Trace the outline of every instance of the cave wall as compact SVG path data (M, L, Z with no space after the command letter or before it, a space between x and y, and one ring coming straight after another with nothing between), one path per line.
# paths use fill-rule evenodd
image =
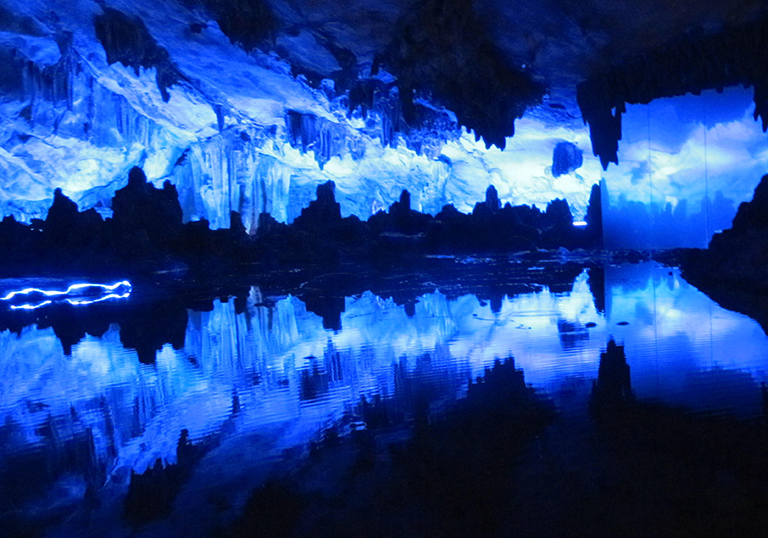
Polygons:
M0 109L6 121L0 126L0 212L23 221L44 217L57 187L84 209L94 207L106 217L113 192L125 185L129 168L140 165L157 185L168 179L177 186L186 220L206 219L216 228L229 226L230 210L239 211L247 229L254 232L259 212L268 211L281 221L291 221L312 198L317 184L334 179L343 213L367 217L395 201L404 187L411 191L415 209L435 214L448 203L468 212L493 182L503 202L537 204L543 209L551 198L567 198L577 218L584 215L591 185L599 180L591 160L552 173L553 150L565 141L589 155L585 129L575 117L559 117L560 110L543 105L518 121L519 135L510 140L497 125L490 140L476 138L482 131L468 132L457 115L429 95L430 86L414 86L406 114L398 80L361 53L357 54L353 80L302 73L271 49L269 27L258 41L244 43L237 26L218 3L183 1L149 5L117 0L104 7L81 0L62 10L50 3L27 4L6 0L7 10L0 24L0 62L3 66ZM467 61L483 47L474 41L466 45ZM511 145L505 153L487 145L489 140ZM517 107L504 117L510 122L523 111ZM446 70L432 74L448 86ZM475 91L482 99L482 87L471 86L460 91ZM498 67L498 59L487 60Z

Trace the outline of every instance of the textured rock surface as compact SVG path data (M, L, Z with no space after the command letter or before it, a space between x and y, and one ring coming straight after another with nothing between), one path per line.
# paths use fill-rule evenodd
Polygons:
M593 149L605 165L614 160L624 104L734 83L755 85L758 114L762 115L763 30L766 5L744 0L661 3L637 0L572 2L568 0L531 2L403 0L350 2L278 0L71 1L65 5L48 0L31 3L7 0L0 15L0 92L4 122L0 129L0 210L22 221L43 217L58 187L82 209L94 207L104 218L110 215L109 201L134 165L143 167L152 183L172 182L177 188L185 220L206 219L212 228L228 228L233 210L249 233L255 233L260 212L269 211L278 221L291 222L312 198L317 185L333 179L343 214L367 217L391 205L403 189L410 191L414 208L435 215L446 203L466 212L491 183L497 186L502 203L546 205L550 199L566 197L580 219L585 212L590 186L600 179L591 157L578 167L577 153L589 150L581 113L592 131ZM566 159L551 159L559 141L576 146ZM486 150L493 144L513 151Z

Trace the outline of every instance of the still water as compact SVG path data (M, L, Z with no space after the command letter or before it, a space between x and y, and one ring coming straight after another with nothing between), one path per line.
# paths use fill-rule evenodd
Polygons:
M135 342L156 338L151 319L146 327L106 322L96 334L62 334L36 317L36 323L6 328L0 337L0 512L48 510L53 506L80 503L92 490L103 496L124 496L131 471L143 472L159 458L174 464L181 430L187 430L191 442L211 447L201 466L202 482L236 480L244 492L261 478L242 481L239 473L299 456L330 427L342 435L365 425L360 414L361 398L398 400L410 379L430 384L433 408L462 396L469 382L497 359L513 356L527 383L566 406L572 393L587 394L597 374L600 354L611 337L624 346L635 396L703 411L724 411L750 417L762 412L760 384L768 378L768 339L758 323L745 316L723 309L680 277L679 270L648 263L583 270L576 278L570 291L553 292L548 288L489 301L471 294L444 296L439 290L423 295L410 307L367 292L345 298L337 330L324 328L324 321L295 296L266 296L254 286L245 302L215 300L208 311L187 310L183 319L160 319L179 328L180 336L145 347Z

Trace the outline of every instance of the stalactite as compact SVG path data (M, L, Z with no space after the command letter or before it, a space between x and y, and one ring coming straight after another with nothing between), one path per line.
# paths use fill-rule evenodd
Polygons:
M594 154L600 157L604 170L610 162L618 163L618 142L621 138L621 114L625 112L625 104L646 104L656 98L677 96L693 93L697 94L706 89L716 89L720 91L727 86L754 86L755 119L762 118L763 131L768 128L768 27L768 18L753 24L728 29L719 34L696 37L686 37L654 50L639 58L632 59L609 71L596 74L580 84L577 89L577 98L585 123L589 124Z

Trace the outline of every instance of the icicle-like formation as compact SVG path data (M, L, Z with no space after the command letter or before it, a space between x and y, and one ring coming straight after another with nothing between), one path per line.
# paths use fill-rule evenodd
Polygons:
M17 58L22 84L16 101L5 105L5 111L15 119L4 126L0 148L0 161L6 180L0 194L2 214L11 214L22 221L46 216L54 188L60 187L82 207L107 207L115 190L125 184L129 168L139 164L161 176L176 158L184 137L142 114L123 96L109 89L95 78L88 67L68 44L63 44L58 62L42 66L24 58Z
M290 110L286 113L286 124L288 139L292 147L300 149L303 154L309 151L314 151L315 157L321 169L333 157L343 157L350 153L355 160L362 158L364 154L364 145L359 143L359 136L348 126L309 114Z
M329 82L316 89L290 74L290 67L276 57L256 51L247 54L230 43L213 22L197 34L154 11L139 24L168 55L168 62L182 74L161 92L154 63L125 65L115 56L111 64L101 43L87 32L68 35L58 27L42 37L0 32L0 67L10 74L0 90L0 112L7 119L0 127L0 212L25 222L45 216L57 187L84 209L94 207L106 217L114 191L125 185L130 167L142 166L149 180L158 184L168 179L177 186L186 220L207 219L212 228L228 227L231 211L239 212L247 229L254 233L260 212L268 212L280 221L291 222L313 198L317 185L333 179L344 217L353 213L364 219L395 202L404 188L412 193L414 209L435 213L451 202L461 211L470 211L491 183L497 185L502 202L539 204L542 209L550 199L567 197L576 215L583 215L590 185L599 179L583 172L589 165L554 179L548 170L554 145L562 139L584 147L582 134L567 129L551 130L540 123L510 143L515 152L488 151L459 129L455 116L421 96L410 102L406 124L396 82L384 72L362 81L347 94L335 94ZM94 24L92 15L68 13L80 23ZM220 51L210 62L201 62L202 51Z
M230 130L187 148L169 176L177 186L185 220L207 219L213 229L230 227L230 211L239 212L247 231L255 232L260 212L268 212L280 221L287 222L292 170L273 155L264 152L263 146L264 140L258 136L266 133L255 130Z

